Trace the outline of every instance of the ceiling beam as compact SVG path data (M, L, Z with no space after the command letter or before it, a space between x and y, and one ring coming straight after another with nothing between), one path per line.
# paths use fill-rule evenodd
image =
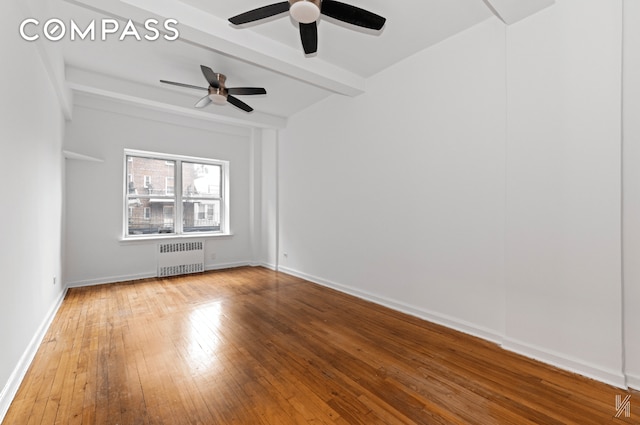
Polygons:
M66 120L72 120L72 104L73 106L72 92L65 82L64 65L64 61L61 48L55 43L47 42L41 38L34 42L38 52L46 71L45 73L48 77L54 90L62 112ZM47 16L53 16L47 2L40 0L24 0L18 3L24 15L30 17L36 16L33 12L37 10Z
M350 96L357 96L365 91L365 78L315 57L307 58L300 51L282 44L248 29L240 30L232 27L228 21L176 0L103 0L97 5L93 0L66 0L69 2L96 11L125 20L131 19L135 22L140 23L151 17L158 17L162 19L175 19L179 22L180 40L194 44L208 50L217 52L288 76L318 87L337 93Z
M193 97L184 95L152 86L144 85L125 80L72 67L66 68L67 84L74 92L106 98L129 104L143 106L149 109L159 110L206 121L259 128L280 129L286 127L286 118L257 111L249 113L238 111L230 105L200 109L193 108Z
M529 0L525 1L521 0L483 0L497 17L501 19L505 24L510 25L536 13L554 4L556 0Z

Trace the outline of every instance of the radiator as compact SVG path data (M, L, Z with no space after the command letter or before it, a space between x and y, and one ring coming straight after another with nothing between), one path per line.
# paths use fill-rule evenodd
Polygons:
M172 276L184 274L195 273L204 271L204 242L200 241L195 241L191 242L181 242L163 243L159 244L158 259L158 277Z

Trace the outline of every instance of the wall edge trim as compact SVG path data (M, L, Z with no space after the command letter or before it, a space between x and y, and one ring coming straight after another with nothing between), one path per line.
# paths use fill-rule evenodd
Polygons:
M133 281L138 280L158 277L157 274L157 270L147 272L115 276L107 276L83 280L79 280L66 283L66 288L77 288L82 287ZM236 262L232 262L215 264L205 264L205 271L209 271L247 266L254 266L254 263L247 261L240 261Z
M413 306L390 298L381 296L349 286L338 283L283 266L279 266L277 271L292 275L314 283L334 289L339 291L392 309L427 321L453 329L469 335L483 339L499 345L502 343L503 336L493 330L479 326L473 324L453 317Z
M32 362L35 357L38 350L67 293L67 288L64 288L59 295L51 307L26 348L9 378L5 386L0 393L0 423L2 422L7 413Z
M628 387L640 391L640 375L626 374L627 382Z
M334 289L419 318L424 320L456 330L472 336L481 338L499 345L504 349L561 369L573 373L580 375L623 389L630 387L640 388L640 377L629 375L625 376L621 371L605 369L568 356L553 352L509 338L496 332L456 318L413 306L385 297L338 283L283 266L279 266L278 271L298 277L314 283Z
M606 369L599 366L588 363L580 359L572 357L540 347L507 337L506 336L502 347L507 350L558 368L577 374L623 389L628 389L627 384L627 380L622 371Z

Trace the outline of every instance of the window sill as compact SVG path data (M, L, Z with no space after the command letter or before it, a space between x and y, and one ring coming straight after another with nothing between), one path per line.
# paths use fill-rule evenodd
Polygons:
M121 237L119 240L120 243L150 242L174 241L181 240L206 239L221 238L228 237L232 237L233 233L230 232L226 233L209 233L205 234L185 235L186 234L178 235L156 235L152 236L130 237Z

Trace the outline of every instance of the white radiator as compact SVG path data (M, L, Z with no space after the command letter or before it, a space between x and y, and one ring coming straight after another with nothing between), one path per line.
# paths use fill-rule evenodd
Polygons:
M204 241L194 241L192 242L181 242L163 243L159 244L158 259L158 277L170 276L200 272L204 271Z

